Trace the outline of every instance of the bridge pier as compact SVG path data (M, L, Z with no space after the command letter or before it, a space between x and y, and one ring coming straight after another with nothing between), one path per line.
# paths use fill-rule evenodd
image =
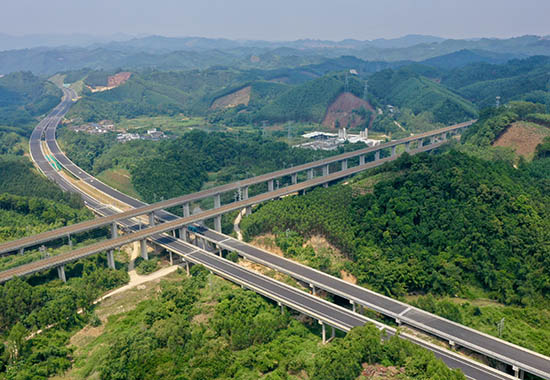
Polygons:
M107 253L107 259L108 267L111 269L116 269L114 257L114 250L109 250Z
M190 215L190 206L188 202L186 203L184 203L182 207L183 217L189 217Z
M322 344L326 344L327 340L326 339L326 329L325 325L322 321L318 321L319 323L322 327Z
M24 247L21 247L18 252L20 254L18 255L23 255L24 253Z
M59 279L66 283L67 282L65 272L63 264L62 266L57 267L57 271L58 273Z
M515 377L522 380L524 379L524 371L519 368L520 367L514 366L513 365L514 377Z
M248 186L246 186L242 188L242 198L243 200L247 200L249 198L249 194L248 190L249 190ZM251 213L251 206L247 206L246 208L245 215L250 215Z
M355 314L356 310L356 305L354 301L352 300L349 301L352 306L352 310Z
M365 155L360 155L359 158L359 165L365 165Z
M380 150L377 150L375 153L375 159L373 160L377 161L380 160Z
M274 180L272 179L268 181L268 191L270 192L274 191Z
M284 314L284 305L280 302L278 302L278 306L280 307L281 314Z
M322 175L324 176L328 176L330 173L330 169L328 164L322 167Z
M307 172L307 180L312 180L314 177L314 169L309 169Z
M149 226L151 227L155 225L154 212L150 212L152 213L149 213Z
M423 146L423 139L419 139L417 140L418 148L422 148Z
M391 155L392 157L396 155L396 147L395 145L391 147Z
M221 225L222 219L221 215L217 216L216 216L214 220L214 228L216 231L221 233L222 231L222 227Z
M343 171L348 169L348 160L342 160L341 163L341 170Z
M72 238L71 240L71 235L69 234L68 236L67 234L68 244L71 250L73 249Z
M312 290L312 295L316 296L314 295L316 295L316 289L315 285L311 284L310 283L310 287Z
M118 237L118 227L115 221L111 225L111 238L113 238L113 239Z
M293 185L297 184L298 180L297 182L297 173L295 173L291 175L291 181L292 185Z
M441 139L444 141L448 140L447 139L447 132L445 132L441 134Z
M168 251L169 253L169 257L170 265L173 265L173 255L172 251Z
M406 142L405 144L405 148L406 152L410 152L410 142Z
M143 239L141 240L140 241L140 247L141 257L145 260L149 260L148 255L146 241L147 240Z

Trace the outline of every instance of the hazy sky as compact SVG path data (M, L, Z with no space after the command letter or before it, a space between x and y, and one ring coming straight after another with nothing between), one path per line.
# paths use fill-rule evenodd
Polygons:
M68 34L79 33L103 35L116 33L137 34L155 34L173 36L190 36L223 37L235 39L291 40L301 38L330 39L336 40L348 38L362 39L389 38L410 34L430 34L453 38L482 37L507 37L527 34L550 35L550 0L544 0L296 0L198 0L194 1L182 0L0 0L0 32L15 35L42 33Z

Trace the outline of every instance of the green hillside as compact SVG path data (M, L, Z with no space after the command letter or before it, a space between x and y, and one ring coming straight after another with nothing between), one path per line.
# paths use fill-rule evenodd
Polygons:
M407 108L416 114L423 112L431 112L434 116L435 121L446 124L473 119L477 113L476 107L471 103L460 96L441 85L406 68L396 70L384 70L373 75L369 79L369 91L384 104L389 104L403 108Z
M32 124L36 117L47 112L60 102L62 93L56 86L39 78L28 72L18 72L0 78L0 131L14 131L24 135L28 135L32 129Z

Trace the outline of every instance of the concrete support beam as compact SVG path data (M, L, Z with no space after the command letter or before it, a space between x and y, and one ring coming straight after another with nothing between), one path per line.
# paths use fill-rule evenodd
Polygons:
M435 136L431 136L430 139L430 144L434 144L436 141L436 140Z
M73 246L72 241L70 233L68 236L67 234L68 244L69 246L72 251Z
M222 249L219 247L217 247L218 256L220 257L224 256L222 254Z
M118 237L118 227L115 221L111 225L111 238L113 239Z
M330 169L328 164L322 167L322 175L324 176L328 176L330 173Z
M326 328L324 323L320 321L318 322L321 324L322 328L322 343L325 344L326 344Z
M148 256L146 240L144 239L142 240L140 240L140 253L142 258L146 260L150 259L148 257Z
M405 144L405 148L406 152L410 152L410 142L406 142Z
M66 277L65 273L64 266L61 266L57 267L57 270L60 281L61 279L64 282L66 282Z
M324 182L326 183L323 183L323 187L326 188L328 188L328 182Z
M190 215L190 207L189 203L185 203L182 205L183 217L189 217Z
M18 255L23 255L24 253L24 247L21 247L18 252L20 254Z
M278 306L280 307L281 314L284 314L284 305L280 302L278 302Z
M380 159L380 150L377 150L375 153L375 161L381 160Z
M249 197L249 188L250 187L246 186L241 189L242 199L243 200L247 200Z
M214 217L214 227L217 232L221 232L222 230L222 217L221 215Z
M417 141L418 145L418 148L422 148L423 146L423 139L418 139Z
M188 236L187 231L185 227L182 227L179 233L180 239L185 241L188 242Z
M109 250L107 253L107 259L108 267L111 269L116 269L114 257L114 250Z
M354 301L351 300L349 301L352 306L352 311L355 312L356 312L356 305Z
M447 140L447 132L445 132L441 134L441 138L443 141Z
M216 194L215 196L214 194L214 208L220 208L221 206L221 198L220 194Z
M154 212L150 212L152 213L149 213L149 226L151 227L155 225Z
M295 173L291 175L291 182L293 185L297 184L298 180L297 182L297 173Z
M348 169L348 160L342 160L341 163L341 170L343 171Z
M312 180L314 177L314 169L309 169L307 172L307 178L308 180Z
M190 276L190 271L189 262L187 261L183 261L185 262L186 272L187 276Z
M335 338L335 329L336 328L332 327L331 338L331 340Z
M365 155L360 155L359 158L359 165L365 165Z
M268 191L270 192L274 191L274 180L272 179L273 180L269 180L268 183Z
M396 146L392 146L391 149L391 155L392 157L396 155Z
M173 265L173 255L172 251L169 251L169 255L170 265Z
M247 206L245 210L245 215L250 215L251 213L251 206Z

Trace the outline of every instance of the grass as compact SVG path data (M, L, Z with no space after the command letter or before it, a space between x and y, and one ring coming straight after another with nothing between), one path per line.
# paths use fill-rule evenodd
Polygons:
M114 169L109 169L102 172L97 175L97 178L108 185L130 196L139 199L141 198L135 189L132 183L130 174L128 170L121 168L112 168Z
M204 129L209 129L209 126L203 117L188 117L181 115L169 116L141 117L132 119L122 119L120 122L116 123L117 128L122 128L131 131L135 131L139 133L144 133L149 129L157 128L159 130L177 135L182 135L191 129L199 128Z

